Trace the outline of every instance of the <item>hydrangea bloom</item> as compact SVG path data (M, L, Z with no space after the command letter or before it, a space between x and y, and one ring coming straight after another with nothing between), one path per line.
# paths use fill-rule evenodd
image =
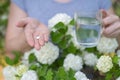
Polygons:
M30 51L25 52L22 58L22 59L21 63L27 66L31 65L29 64L29 60L27 59L29 59L29 55L32 53L36 54L34 53L35 51L35 49L31 49Z
M104 53L108 53L115 52L116 48L117 50L118 45L117 40L113 38L109 39L111 38L102 37L99 42L97 46L97 50L98 48L99 52Z
M117 56L120 57L120 50L117 50ZM118 61L118 65L120 66L120 58Z
M65 59L64 62L63 67L64 65L64 67L67 72L70 68L76 71L78 71L82 69L83 65L82 58L80 56L76 56L72 54L68 54Z
M64 13L61 13L57 14L48 21L48 26L51 30L53 26L54 27L57 23L62 22L66 25L69 24L72 19L71 17Z
M59 48L51 43L52 42L47 42L49 43L45 43L45 44L38 52L36 49L35 54L39 62L41 62L43 64L49 64L50 65L51 64L58 58L59 54Z
M15 76L16 75L16 71L15 67L9 66L8 66L3 69L3 73L5 80L18 80L20 79Z
M85 54L83 58L86 65L91 66L95 66L97 62L98 59L96 55L92 53L89 53Z
M97 66L98 70L105 73L109 71L113 66L112 60L111 57L107 56L103 55L105 56L102 56L99 58L96 66Z
M119 77L115 80L120 80L120 77Z
M16 73L18 76L22 76L25 72L27 72L28 69L29 68L24 65L18 65L20 66L16 67Z
M90 79L86 79L88 78L86 76L83 72L79 71L77 72L76 72L74 76L76 80L88 80Z
M117 54L120 58L120 50L117 50Z
M21 80L38 80L38 77L36 72L32 70L27 71L26 74L25 72L21 78Z

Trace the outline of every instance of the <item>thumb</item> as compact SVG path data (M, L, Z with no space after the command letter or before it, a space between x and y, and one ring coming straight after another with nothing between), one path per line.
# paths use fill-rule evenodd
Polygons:
M106 13L108 12L103 9L101 10L100 10L102 14L102 18L104 18L108 16L110 14Z
M21 19L17 24L17 27L24 27L28 24L29 20L28 18L23 18L25 19Z

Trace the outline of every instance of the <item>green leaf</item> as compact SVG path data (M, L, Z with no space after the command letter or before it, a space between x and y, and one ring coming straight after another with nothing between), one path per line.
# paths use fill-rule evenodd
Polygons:
M53 80L53 73L51 69L50 68L47 72L47 75L45 77L46 80Z
M5 60L8 65L13 65L11 66L18 64L21 56L20 54L22 53L14 51L15 52L11 53L15 55L15 58L14 59L10 59L10 58L6 56L5 59Z
M44 77L46 75L48 68L48 66L44 65L45 66L40 66L42 67L38 68L37 73L39 77L43 77L42 76Z
M69 78L69 80L77 80L74 78L75 72L75 70L74 72L71 68L68 72Z
M38 66L39 65L32 64L29 68L29 70L37 70Z
M51 32L51 36L52 42L56 44L60 42L64 36L64 34L62 34L59 32Z
M9 58L10 57L5 57L6 63L10 65L14 65L14 61Z
M66 72L63 67L60 67L58 70L57 74L55 75L59 78L58 79L62 80L60 79L66 80L70 80L66 77L68 77Z
M105 76L105 80L111 80L112 78L112 74L111 73L107 73L106 78Z
M66 25L65 27L64 23L60 22L58 23L53 27L58 30L61 29L66 29Z
M70 80L75 80L74 75L75 75L75 71L74 71L71 69L68 71Z
M64 49L68 47L69 40L70 40L72 36L70 35L66 35L58 44L58 46L62 49Z
M34 62L37 60L36 55L35 57L34 53L33 53L29 55L29 63L33 63Z
M59 44L58 44L61 49L65 49L67 46L67 41L65 40L61 40L63 41L59 42Z
M86 48L85 50L89 52L93 52L97 51L96 47L92 47L90 48Z
M71 25L75 25L75 23L74 19L72 19L69 24Z
M77 49L72 42L71 42L68 47L67 49L68 53L75 53Z
M117 56L115 56L112 58L113 62L113 63L118 64L119 57Z
M60 33L65 35L68 29L67 27L67 25L65 29L60 29L58 30Z

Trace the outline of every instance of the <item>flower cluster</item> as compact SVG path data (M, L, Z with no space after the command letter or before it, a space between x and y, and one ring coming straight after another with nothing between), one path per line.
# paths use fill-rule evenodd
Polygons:
M27 52L25 52L20 63L22 64L20 65L16 66L6 66L8 67L4 68L3 73L5 77L5 80L50 80L92 80L87 78L90 78L84 74L86 73L83 73L85 68L83 67L88 67L95 69L93 72L97 72L96 71L96 67L99 72L107 76L104 76L110 79L107 80L112 80L112 79L109 75L111 76L113 76L117 79L115 80L120 80L120 76L116 76L115 74L110 74L114 71L114 73L120 74L120 69L119 68L120 66L120 50L119 50L116 52L115 52L118 46L116 39L111 38L107 38L103 36L101 38L97 46L92 48L86 48L82 46L81 47L77 41L75 31L73 28L74 28L74 25L71 25L72 19L70 16L64 13L60 13L58 14L57 14L52 18L48 21L48 27L50 28L51 32L50 37L51 43L50 41L46 43L45 44L40 50L33 49ZM119 70L114 70L115 68L119 69ZM98 54L100 53L105 53L103 54ZM104 80L106 78L102 79Z
M79 71L77 73L76 71L74 78L75 76L76 80L89 80L83 72Z
M85 62L86 65L89 66L95 66L97 62L98 58L97 57L94 53L84 53L84 57L83 58Z
M20 78L23 74L24 76L24 74L28 69L29 68L24 65L20 65L16 67L10 66L5 67L3 71L3 75L5 76L5 80L20 80Z
M43 64L49 64L50 65L51 64L58 58L59 54L59 48L51 43L49 42L45 44L46 45L42 47L40 51L35 50L37 51L35 53L37 54L35 54L39 62L41 62Z
M113 66L112 60L111 57L107 56L102 56L98 59L97 66L98 70L100 70L101 72L105 72L104 73L109 71Z
M72 19L71 17L64 13L61 13L57 14L52 18L48 21L48 26L51 30L57 23L61 22L65 24L66 25L68 25Z
M116 48L117 50L118 44L117 42L116 39L112 38L114 39L103 37L102 37L99 42L97 48L99 52L104 53L110 53L115 52Z
M80 56L76 56L72 54L68 54L65 59L64 62L63 67L64 65L65 70L67 70L67 72L70 68L76 71L77 71L81 70L83 66L81 65L83 65L82 58Z
M22 80L39 80L37 75L35 71L31 70L30 70L25 73L24 74L21 79Z
M45 43L45 44L39 51L35 49L33 49L30 51L25 53L25 54L22 59L23 64L29 65L27 64L29 64L28 61L29 55L32 53L34 53L37 58L38 61L43 64L49 64L50 65L51 64L58 58L59 54L59 48L51 43L52 42L49 42Z

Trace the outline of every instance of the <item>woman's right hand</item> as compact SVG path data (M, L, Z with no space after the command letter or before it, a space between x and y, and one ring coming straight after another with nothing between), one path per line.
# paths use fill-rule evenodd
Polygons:
M34 19L30 18L25 18L23 19L17 23L17 27L23 28L26 40L28 44L32 47L35 47L38 51L45 43L46 41L47 43L49 36L49 31L47 27L48 26L46 26L38 21Z

